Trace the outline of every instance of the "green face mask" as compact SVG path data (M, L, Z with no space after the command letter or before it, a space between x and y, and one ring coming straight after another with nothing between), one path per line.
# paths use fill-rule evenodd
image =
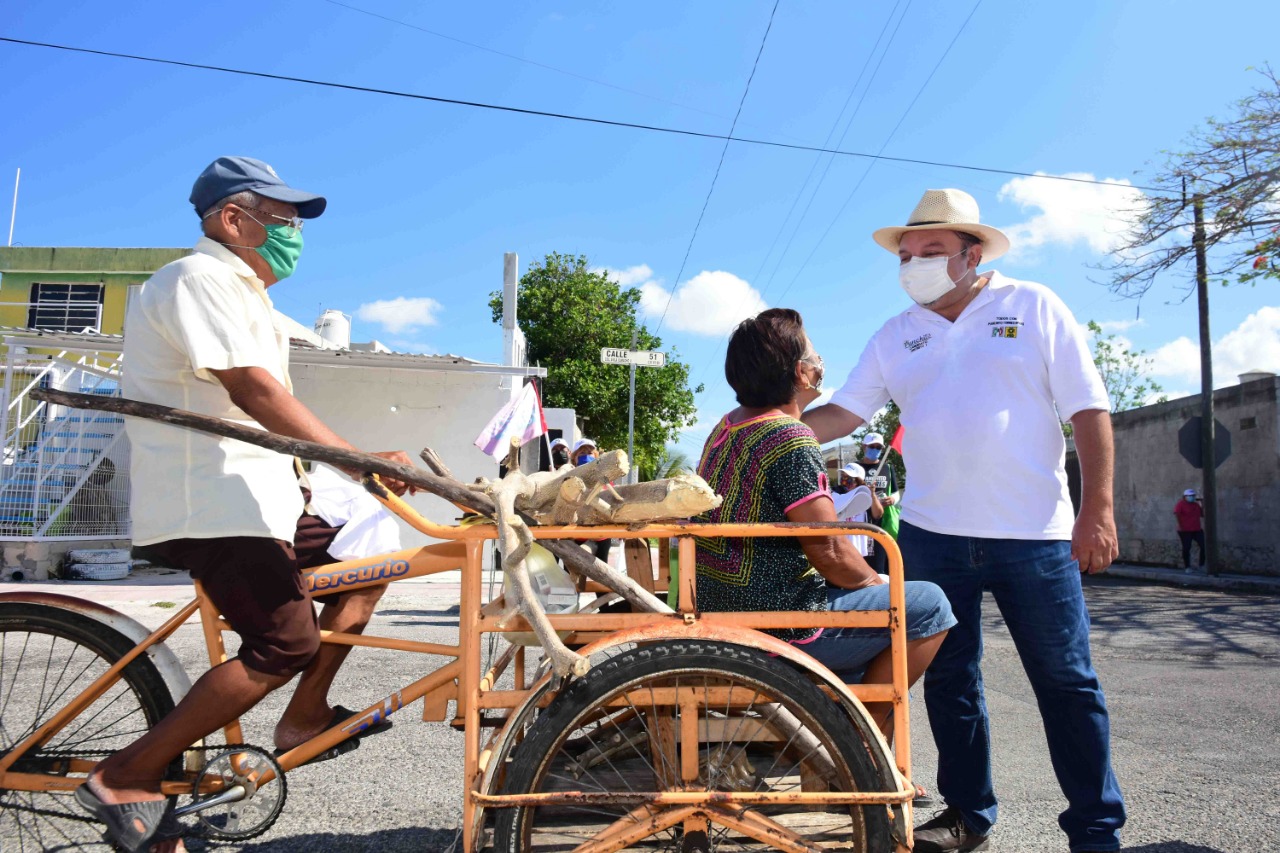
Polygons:
M270 224L264 226L267 233L266 240L261 246L255 247L255 251L267 262L278 280L282 280L288 277L295 271L303 246L302 231L287 225Z

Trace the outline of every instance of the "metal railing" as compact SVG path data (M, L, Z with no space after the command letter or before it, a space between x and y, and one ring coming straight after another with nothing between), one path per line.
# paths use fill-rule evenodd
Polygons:
M115 396L119 395L121 360L119 353L61 351L54 354L33 354L10 344L6 357L0 424L4 452L0 469L0 539L34 540L127 538L130 534L129 503L129 449L121 417L99 412L86 412L48 405L29 397L32 389L46 387Z

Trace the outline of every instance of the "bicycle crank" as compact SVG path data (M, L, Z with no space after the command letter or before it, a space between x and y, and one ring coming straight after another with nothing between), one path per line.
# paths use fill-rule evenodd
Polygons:
M229 746L208 760L195 779L193 802L175 809L176 816L196 815L205 836L228 840L244 840L258 836L270 828L282 812L287 796L287 785L284 772L269 751L244 744Z

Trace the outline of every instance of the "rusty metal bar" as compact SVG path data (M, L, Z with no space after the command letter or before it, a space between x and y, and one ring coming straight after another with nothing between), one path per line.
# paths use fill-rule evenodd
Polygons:
M519 794L474 794L474 801L487 807L534 807L560 805L601 805L706 806L787 805L804 806L897 804L906 802L915 797L914 787L897 791L871 792L813 792L791 791L782 792L762 791L732 792L683 790L679 791L625 792L571 791Z

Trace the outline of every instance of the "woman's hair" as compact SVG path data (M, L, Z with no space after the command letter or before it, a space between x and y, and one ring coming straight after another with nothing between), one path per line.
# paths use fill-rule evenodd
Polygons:
M801 316L796 310L776 308L767 310L740 323L731 335L726 353L725 376L741 405L756 408L781 405L791 402L795 395L795 366L807 353L808 345Z

